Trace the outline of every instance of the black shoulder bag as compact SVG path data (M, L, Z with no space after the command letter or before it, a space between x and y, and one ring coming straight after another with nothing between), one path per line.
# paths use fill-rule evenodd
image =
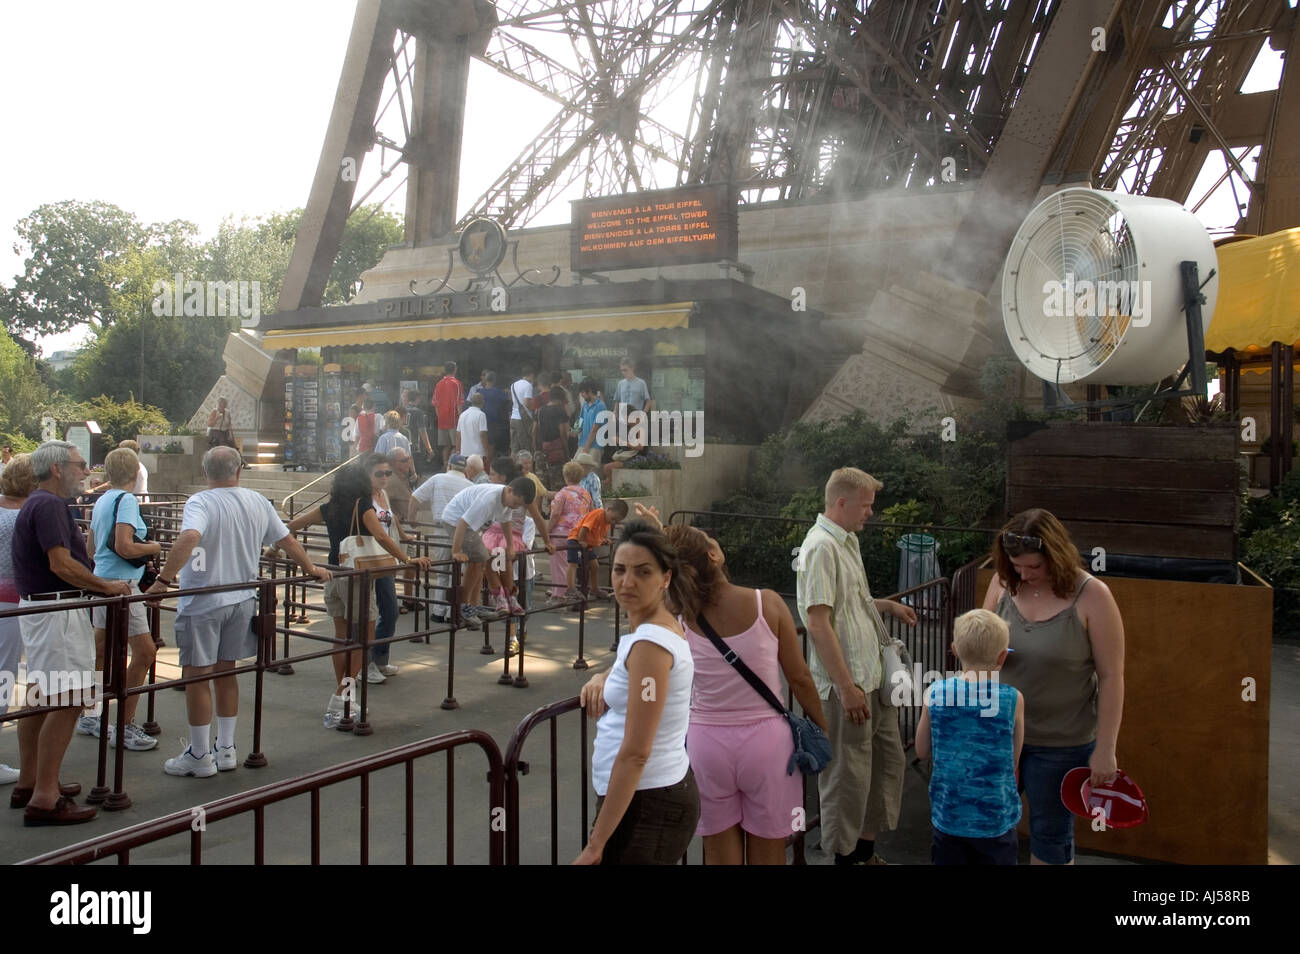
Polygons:
M723 657L765 700L771 706L787 720L793 734L794 750L787 766L787 775L792 775L796 766L806 775L816 775L825 768L832 758L831 746L828 738L818 725L809 718L796 716L786 708L767 686L718 635L706 618L700 615L697 620L705 636Z
M122 556L115 548L115 531L120 504L126 493L124 490L118 497L114 504L109 534L106 544L107 548L125 562L134 567L146 567L145 572L140 581L140 589L147 589L157 578L157 572L151 565L153 557L149 556L135 558ZM150 542L150 534L146 528L145 538L135 542Z

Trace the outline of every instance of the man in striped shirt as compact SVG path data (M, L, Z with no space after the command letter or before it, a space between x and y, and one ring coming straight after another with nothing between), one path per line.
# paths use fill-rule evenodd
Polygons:
M805 537L796 559L798 606L811 640L809 666L826 712L833 759L818 778L821 807L822 845L835 853L835 864L885 864L873 851L877 831L897 828L905 765L896 710L880 701L883 644L888 638L881 614L889 613L915 625L916 615L909 606L871 597L857 535L864 527L882 483L857 468L842 468L831 474L825 489L825 510Z

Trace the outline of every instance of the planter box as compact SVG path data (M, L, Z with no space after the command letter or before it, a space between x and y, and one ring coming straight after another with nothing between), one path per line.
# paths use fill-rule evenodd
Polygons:
M662 519L666 522L673 511L680 508L679 497L680 476L681 472L677 470L637 470L624 468L615 471L612 483L614 488L625 487L636 488L642 492L639 496L656 497L662 502L660 507Z
M184 456L192 455L195 450L196 438L191 436L158 435L154 434L143 434L137 436L137 440L140 445L140 452L154 454L161 456L176 456L176 451L164 451L164 448L179 447L179 455ZM206 439L201 444L206 450Z
M207 448L198 448L187 454L167 454L143 453L139 455L141 462L149 473L149 488L152 493L186 493L192 484L205 482L201 465L203 453Z

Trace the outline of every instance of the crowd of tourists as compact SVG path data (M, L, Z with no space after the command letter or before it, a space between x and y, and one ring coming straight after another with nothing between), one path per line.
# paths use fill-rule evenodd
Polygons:
M694 835L702 836L706 864L783 864L786 839L804 823L803 787L795 765L817 772L822 846L838 865L885 865L875 848L877 835L899 825L905 764L896 698L884 676L889 634L883 616L916 624L912 606L871 596L858 541L882 483L859 469L843 468L832 474L825 488L825 508L798 550L798 609L811 640L806 664L799 650L792 615L779 595L730 584L721 547L697 528L659 525L656 513L643 511L626 524L612 557L613 591L633 628L621 639L613 666L584 685L580 700L598 724L591 764L598 813L577 864L675 864ZM960 671L928 689L915 743L918 757L934 759L929 789L935 864L1017 864L1022 789L1028 803L1031 863L1072 864L1074 818L1061 799L1063 778L1077 768L1097 787L1117 778L1116 746L1123 703L1123 624L1107 585L1087 574L1066 531L1051 513L1034 509L1015 516L996 537L992 554L996 570L983 607L957 619L953 644ZM782 676L819 732L791 721L780 698Z
M620 362L621 378L612 396L607 400L598 381L589 377L576 383L570 371L540 371L526 364L513 380L499 379L496 371L485 367L468 389L458 375L457 363L448 361L428 397L413 389L404 389L395 403L384 386L366 382L348 412L355 440L349 444L349 456L372 452L384 454L399 446L411 454L415 471L420 474L444 471L452 455L479 456L488 461L530 451L538 477L549 486L561 486L563 464L584 454L593 460L597 474L607 477L627 459L654 453L643 444L618 444L614 437L628 431L600 426L604 420L627 420L628 412L649 412L655 407L647 382L638 376L633 358L627 357Z
M257 653L255 590L237 587L257 579L263 550L282 551L325 585L325 605L342 644L362 625L372 652L338 652L322 725L336 729L346 718L360 678L379 684L396 673L387 642L410 603L410 572L431 565L402 548L425 507L442 543L431 559L462 563L461 592L436 594L432 606L471 628L487 613L524 615L532 599L533 549L551 552L551 603L603 596L592 568L596 549L610 540L611 592L631 621L610 669L582 687L581 702L598 721L591 766L598 813L578 863L675 863L698 833L709 864L783 863L787 838L805 819L801 768L824 746L819 772L821 844L842 865L885 863L875 849L877 834L898 827L905 766L897 708L885 676L889 616L914 625L917 612L903 603L872 597L857 543L882 484L855 467L835 471L825 487L825 508L798 551L798 609L811 642L805 662L791 611L776 593L731 584L720 545L695 527L661 525L656 512L612 499L600 506L596 462L585 450L559 468L562 487L548 490L528 447L498 458L448 453L446 470L418 483L408 447L396 442L337 471L328 501L285 524L265 496L238 486L242 461L234 448L216 445L203 458L209 488L188 498L176 540L161 567L136 495L141 469L135 450L123 445L106 456L107 488L93 506L90 548L68 504L82 487L88 467L73 444L50 440L30 455L9 456L0 475L0 609L39 607L48 612L0 620L0 713L7 711L21 658L26 660L27 703L41 712L18 720L19 768L0 767L27 825L76 824L96 815L58 771L72 736L111 726L107 706L89 715L79 700L103 665L107 610L53 609L51 603L228 586L233 590L179 596L174 625L183 677L211 677L185 686L188 744L162 767L171 776L207 777L236 768L237 682L225 672ZM932 859L939 864L1014 864L1022 793L1027 797L1032 862L1072 863L1074 819L1059 795L1065 774L1083 765L1093 786L1113 781L1123 694L1123 623L1108 587L1085 571L1064 527L1047 511L1033 510L1014 516L994 540L995 573L982 607L956 621L953 646L961 671L929 689L915 740L917 756L931 758ZM141 686L157 653L141 601L128 609L126 686ZM335 580L331 567L347 566L345 542L367 537L392 569L362 595L354 575ZM316 566L293 534L322 523L329 537L328 565ZM157 742L137 727L133 695L124 702L122 747L148 752ZM823 739L809 741L780 701L783 680ZM996 691L952 692L958 683L990 683ZM523 575L513 572L515 554L528 554ZM58 684L60 694L40 698L41 687Z

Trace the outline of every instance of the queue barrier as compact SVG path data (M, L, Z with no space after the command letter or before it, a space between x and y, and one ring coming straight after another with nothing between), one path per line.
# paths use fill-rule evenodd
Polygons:
M460 707L454 693L456 634L464 628L456 601L448 622L379 640L369 640L367 627L352 621L346 640L277 624L276 592L279 587L320 588L324 586L312 576L278 576L278 570L292 565L290 561L264 556L262 566L271 575L244 583L170 591L164 596L133 595L58 602L0 612L0 619L53 612L86 611L99 606L106 610L101 701L116 701L114 760L109 784L108 749L109 706L101 710L96 781L85 800L111 811L127 809L133 804L125 788L125 713L122 703L130 696L146 695L145 718L140 728L154 737L162 733L155 719L155 693L166 688L183 690L185 686L253 672L255 679L253 707L253 745L243 764L251 769L268 764L262 748L263 710L266 673L292 673L294 664L343 653L361 652L366 660L373 645L447 636L447 694L439 705L446 710ZM254 590L258 605L253 624L258 634L258 653L253 662L216 672L159 681L156 657L143 685L129 689L125 684L130 604L145 602L154 645L161 645L161 612L175 612L174 607L160 602L177 596ZM362 676L355 681L353 697L345 697L345 712L338 729L365 736L374 733L368 719L368 686L362 665ZM518 634L521 652L511 655L507 644L519 625L514 617L505 617L504 672L497 682L520 688L529 687L524 672L523 633ZM377 571L332 569L336 578L357 578L349 596L362 601L358 617L366 618ZM425 571L421 586L428 591L428 575L440 567L449 572L453 587L460 586L460 563L448 560ZM325 644L322 650L289 654L289 636ZM48 709L33 707L0 715L0 723L39 716ZM580 618L579 657L573 668L585 669L581 643L585 626L585 600L576 603ZM483 621L484 653L496 653L490 642L494 620ZM277 653L277 636L283 636L284 653ZM518 568L522 575L526 554L520 554ZM512 657L517 673L511 676Z
M395 765L404 766L404 843L406 864L415 864L415 762L441 752L446 752L446 864L455 864L455 750L468 746L479 746L487 759L488 805L481 821L487 837L489 865L502 865L504 856L504 832L499 820L505 817L503 769L501 754L492 736L479 730L460 730L377 753L291 779L276 782L23 861L25 865L83 865L114 856L119 864L130 864L132 851L177 835L189 834L191 866L203 864L204 836L208 824L241 815L252 814L253 840L252 864L266 864L266 807L306 794L310 800L310 863L321 864L321 791L329 786L359 778L358 864L370 864L370 774Z

